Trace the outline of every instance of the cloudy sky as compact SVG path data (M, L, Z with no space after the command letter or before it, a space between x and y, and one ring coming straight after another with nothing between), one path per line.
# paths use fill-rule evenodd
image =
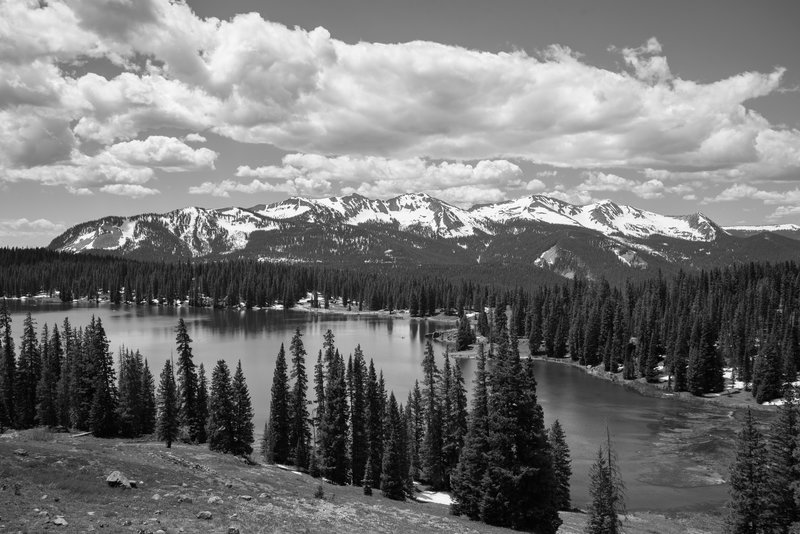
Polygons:
M0 245L41 246L69 225L102 216L160 212L191 205L208 207L249 206L297 195L318 197L354 193L383 198L420 190L462 206L543 193L581 204L605 198L664 213L703 212L722 224L800 223L800 3L796 0L613 1L515 0L291 0L188 0L0 0Z

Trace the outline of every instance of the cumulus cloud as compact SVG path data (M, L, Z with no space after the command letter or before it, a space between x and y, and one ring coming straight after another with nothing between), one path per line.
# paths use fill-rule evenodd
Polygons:
M32 220L25 218L17 219L0 219L0 237L18 237L33 236L50 235L54 236L64 231L65 227L64 223L57 223L43 218Z
M227 180L218 183L206 182L190 189L190 193L228 197L231 192L248 193L280 191L295 195L323 196L334 190L341 190L344 194L357 193L367 196L384 198L411 191L426 191L443 199L461 204L468 204L475 201L502 200L505 195L502 191L504 184L519 183L524 174L519 166L506 160L484 160L474 163L433 162L420 158L396 159L377 157L356 157L348 156L330 157L314 154L290 154L283 157L282 164L259 167L239 166L236 175L241 178L255 178L250 183Z
M185 136L184 136L183 140L187 142L198 143L204 143L208 140L203 136L197 133L190 133Z
M138 198L158 194L158 190L135 184L109 184L100 188L100 191L105 193L122 196L127 196L133 198Z
M640 181L621 177L615 174L593 171L583 172L583 181L576 189L597 192L614 192L627 191L645 199L661 198L666 194L674 194L683 195L691 193L693 186L686 184L665 185L661 180L653 178L645 181Z
M796 188L794 190L778 191L761 190L751 185L738 183L731 186L725 189L715 196L705 199L706 202L725 202L747 200L762 200L766 205L791 204L795 205L800 204L800 189Z
M747 101L781 90L782 67L766 73L746 72L710 83L682 79L671 72L661 43L654 37L642 45L615 49L626 65L622 71L594 67L566 47L553 46L534 56L521 51L490 53L430 42L348 44L333 37L323 28L304 30L267 21L254 12L222 20L198 17L186 3L163 0L84 0L39 2L22 0L0 3L0 164L4 176L50 176L49 181L68 182L76 191L94 187L74 177L61 181L86 145L101 144L105 155L133 168L144 166L155 171L213 168L216 155L206 149L192 150L184 142L201 142L200 130L242 142L268 144L301 155L278 166L243 168L240 175L288 191L347 187L357 190L392 191L409 169L421 170L427 181L411 181L403 189L450 191L452 197L468 198L477 188L492 196L499 185L479 180L480 172L506 174L510 169L492 169L493 163L519 159L552 166L597 170L616 167L663 174L638 185L640 197L653 198L668 187L665 180L787 179L800 171L800 131L774 125L746 105ZM91 71L78 75L63 67L105 57L123 72L107 77ZM147 141L163 130L186 132L168 142ZM343 155L357 162L324 158L315 163L309 154ZM485 169L466 170L460 161L486 161ZM143 175L132 173L133 185L142 185ZM231 191L220 183L215 191Z
M11 182L29 181L51 186L64 186L71 194L86 195L97 191L139 198L158 193L158 190L142 186L156 177L154 169L171 172L213 169L217 153L206 148L194 149L177 139L163 136L152 136L145 139L118 143L110 146L91 157L74 148L67 160L56 164L6 169L4 180Z
M214 169L214 162L218 154L208 148L193 149L180 140L171 137L157 136L151 136L143 140L136 140L118 143L108 148L105 153L111 157L132 165L150 165L168 172L209 169Z

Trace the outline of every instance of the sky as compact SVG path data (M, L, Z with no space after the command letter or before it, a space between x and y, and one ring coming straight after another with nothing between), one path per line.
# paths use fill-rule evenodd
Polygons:
M0 246L42 246L71 225L105 216L168 211L188 206L247 207L295 196L322 197L355 193L384 199L408 192L425 192L461 207L541 193L581 205L605 198L665 214L703 213L722 225L800 223L800 16L800 2L722 0L651 2L636 0L500 0L493 2L466 0L187 0L0 0Z

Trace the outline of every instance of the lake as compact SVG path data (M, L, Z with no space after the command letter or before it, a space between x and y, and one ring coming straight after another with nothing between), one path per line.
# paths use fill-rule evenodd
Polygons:
M32 301L8 301L18 349L24 315L29 310L39 326L63 322L66 316L74 327L87 325L93 315L101 318L114 353L121 346L139 350L148 359L155 378L175 348L174 328L180 316L187 323L196 364L204 363L208 378L217 360L224 359L233 367L240 358L254 404L256 433L263 432L275 359L281 343L288 345L296 327L301 329L306 350L309 378L313 377L313 367L325 330L332 329L338 349L346 356L360 343L367 359L374 359L376 368L383 370L388 389L403 403L415 379L420 379L425 334L436 326L423 320L356 315L311 314L300 311L236 310L154 307L102 304L63 304ZM606 381L589 376L579 369L558 363L536 362L538 393L548 425L558 418L566 431L573 462L572 505L584 508L588 502L588 471L609 427L626 487L628 510L717 509L727 500L727 485L720 483L720 474L703 466L702 451L686 454L670 446L705 415L722 421L732 415L715 406L698 408L669 399L648 398ZM467 360L460 363L469 385L476 362ZM435 348L441 362L441 345ZM730 436L716 436L717 442Z

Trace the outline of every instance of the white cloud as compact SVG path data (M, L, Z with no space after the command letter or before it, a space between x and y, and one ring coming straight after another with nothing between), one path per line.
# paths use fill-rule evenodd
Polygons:
M787 217L791 217L795 218L790 222L796 222L796 218L800 215L800 205L795 205L791 206L781 206L777 207L775 211L767 216L767 220L774 222L785 220Z
M169 172L208 169L214 169L214 162L218 154L208 148L193 149L180 140L172 137L156 136L151 136L143 140L136 140L118 143L109 147L105 152L110 156L128 164L141 166L150 165Z
M654 37L641 46L619 49L628 72L594 67L566 47L553 46L533 57L522 51L490 53L424 41L394 44L348 43L333 38L326 29L291 29L249 12L224 20L199 18L186 3L166 0L52 0L43 7L33 0L0 2L0 163L3 177L44 176L78 190L117 182L124 174L102 184L96 176L84 181L69 171L86 142L100 143L108 156L128 166L162 170L213 168L212 151L194 150L174 138L151 151L136 140L166 129L178 129L186 142L202 142L197 131L207 131L241 142L270 144L285 150L305 153L276 167L243 168L241 177L283 181L281 190L369 186L387 192L399 185L398 177L421 171L403 190L422 185L466 198L468 186L490 191L489 179L504 183L515 158L552 166L587 169L622 168L662 174L638 185L638 195L653 199L667 190L666 180L786 179L800 172L800 131L772 125L763 116L744 106L747 101L781 90L782 67L767 73L746 72L707 84L673 76L660 42ZM92 72L76 76L59 67L80 64L88 58L108 58L124 71L109 79ZM343 155L353 161L314 160L316 154ZM460 163L427 162L485 160L470 170ZM133 185L142 185L143 176L132 172Z
M545 183L538 179L531 179L525 186L525 190L535 192L540 192L545 190L547 186L546 187Z
M282 164L255 168L240 166L235 174L241 178L256 178L249 183L226 180L218 183L206 182L190 189L190 193L229 196L230 192L248 193L282 191L294 195L323 196L340 189L344 194L355 192L366 196L386 198L410 191L423 191L460 204L470 203L473 199L482 201L501 200L506 196L502 191L504 184L517 184L523 176L522 170L515 164L505 160L483 160L473 164L447 162L434 163L421 158L395 159L379 157L353 157L349 156L329 157L313 154L288 154L283 159Z
M618 50L632 73L596 68L565 47L554 46L535 57L521 51L489 53L424 41L397 44L345 43L332 37L323 27L308 31L265 21L256 13L238 15L228 20L198 18L185 3L162 0L123 2L113 0L52 1L40 10L36 1L0 3L0 62L11 75L25 81L24 69L32 63L79 62L86 56L109 58L127 71L108 80L92 72L74 79L55 71L44 86L25 82L21 97L37 100L28 106L58 108L74 125L75 136L103 143L134 139L162 127L212 132L240 141L271 144L283 149L311 153L458 160L519 158L560 167L587 168L620 167L676 171L731 170L750 165L768 178L800 168L800 154L783 148L800 146L800 132L771 125L765 118L744 106L746 101L779 91L783 68L768 73L746 72L709 84L674 77L656 37L641 46ZM27 106L13 111L27 117L36 113ZM41 95L58 95L47 103Z
M158 194L158 190L135 184L109 184L100 188L100 191L105 193L122 196L128 196L132 198L141 198L147 196Z
M33 236L50 235L54 236L66 229L64 223L57 223L43 218L32 220L25 218L17 219L0 219L0 237L16 237Z
M626 191L645 199L661 198L666 194L674 194L683 195L691 193L693 187L689 184L665 185L660 179L652 178L643 182L618 176L613 174L593 171L583 172L583 181L575 189L598 192L615 192Z
M187 142L198 143L203 143L207 142L207 138L197 133L190 133L184 136L183 140Z
M751 185L738 183L731 186L725 189L715 196L705 199L706 202L723 202L747 200L761 200L767 205L790 204L796 205L800 204L800 189L781 191L775 191L761 190Z

